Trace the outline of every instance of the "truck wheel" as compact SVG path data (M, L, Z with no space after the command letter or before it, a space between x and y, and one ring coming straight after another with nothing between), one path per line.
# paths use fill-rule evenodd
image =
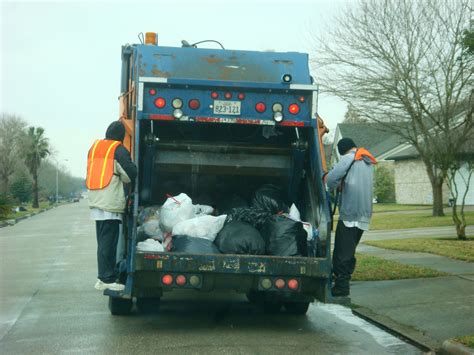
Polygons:
M154 313L158 312L160 304L160 297L148 297L146 298L137 298L136 304L137 308L140 313Z
M132 306L133 304L131 299L126 299L111 297L109 295L109 309L112 315L127 315L131 312Z
M310 302L285 302L284 305L285 308L289 313L297 315L303 315L307 313L309 306Z
M263 307L264 313L269 314L274 314L278 313L281 309L282 305L282 303L277 301L267 301L267 300L263 302Z

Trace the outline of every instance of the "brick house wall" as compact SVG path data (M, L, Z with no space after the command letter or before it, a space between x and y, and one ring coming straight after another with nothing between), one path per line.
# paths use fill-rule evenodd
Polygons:
M425 166L421 160L415 159L410 160L399 160L394 162L394 171L395 189L396 203L401 204L423 204L430 205L433 201L432 187L427 174ZM443 199L447 204L449 197L449 190L446 184L443 187Z

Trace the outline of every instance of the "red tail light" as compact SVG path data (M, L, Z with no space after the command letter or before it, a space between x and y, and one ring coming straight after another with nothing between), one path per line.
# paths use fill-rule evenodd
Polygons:
M163 98L160 97L158 98L154 101L155 106L160 109L164 107L166 104L166 100Z
M298 114L300 110L299 106L296 104L291 104L288 109L289 112L294 115Z
M150 95L155 95L156 94L156 90L154 89L150 89L149 92Z
M199 100L195 99L191 99L188 103L189 107L190 108L194 110L198 109L200 107L200 103Z
M176 278L176 284L180 286L182 286L186 284L186 277L183 275L178 275Z
M220 95L216 92L212 92L211 95L211 96L213 99L217 99L219 96Z
M295 279L290 279L288 282L288 287L292 290L297 290L299 286L299 284L297 280Z
M285 286L285 281L282 279L277 279L275 282L275 287L279 289L283 289Z
M245 98L245 94L243 93L239 93L238 96L239 101L240 100L244 100Z
M228 92L226 92L224 96L226 99L231 99L232 97L232 93Z
M172 284L173 280L173 276L168 274L162 277L162 282L163 284L168 286Z
M255 108L257 112L262 113L266 110L266 105L262 102L260 102L256 104Z

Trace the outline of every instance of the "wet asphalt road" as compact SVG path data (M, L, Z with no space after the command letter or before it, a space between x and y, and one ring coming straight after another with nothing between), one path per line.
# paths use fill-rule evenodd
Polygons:
M136 312L126 317L111 316L107 307L107 298L93 288L96 279L95 240L95 227L90 220L86 201L63 206L22 221L14 227L0 228L0 354L105 354L182 353L217 354L228 353L259 354L292 353L347 354L419 354L419 350L352 315L350 309L337 305L312 304L306 316L294 316L283 313L276 315L266 315L246 301L245 297L234 293L219 293L211 295L195 293L174 293L164 295L159 314L145 315Z

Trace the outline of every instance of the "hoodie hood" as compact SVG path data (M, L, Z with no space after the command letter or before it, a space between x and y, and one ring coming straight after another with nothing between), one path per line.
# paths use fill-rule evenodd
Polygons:
M364 148L357 148L357 151L356 149L354 160L364 160L366 163L377 164L377 162L375 158L369 151Z
M124 141L123 140L125 136L125 128L122 122L118 121L113 121L108 127L106 132L105 139L111 140L122 141Z

